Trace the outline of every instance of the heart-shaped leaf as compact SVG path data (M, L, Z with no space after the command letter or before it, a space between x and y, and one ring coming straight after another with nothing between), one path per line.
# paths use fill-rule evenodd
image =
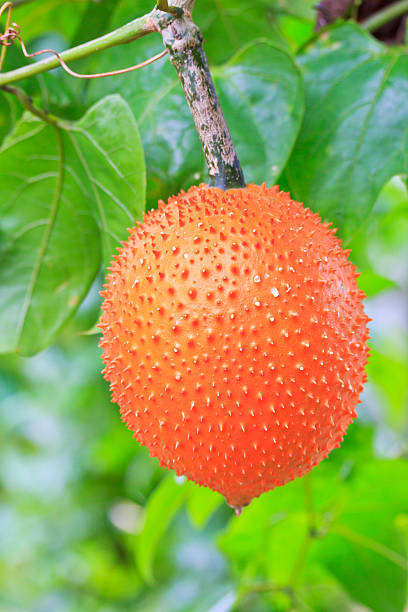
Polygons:
M406 102L408 94L408 55L405 49L388 48L379 43L356 25L346 24L324 33L301 53L298 59L304 76L306 95L306 111L299 137L289 162L286 174L292 195L335 223L340 229L343 236L348 237L363 223L374 204L384 184L396 174L408 172L408 149L407 142L408 108Z
M103 259L108 262L120 240L126 237L126 226L131 226L144 208L144 159L135 120L127 104L118 96L111 96L100 101L76 123L59 122L55 125L47 124L28 114L24 115L12 133L6 138L0 151L0 292L0 316L2 323L0 334L0 353L17 351L29 356L50 344L60 328L75 311L87 292Z
M219 93L220 103L228 119L228 123L248 182L260 183L264 182L273 183L281 173L295 141L303 115L303 97L301 77L290 56L266 41L258 41L239 52L224 66L214 71L215 83Z

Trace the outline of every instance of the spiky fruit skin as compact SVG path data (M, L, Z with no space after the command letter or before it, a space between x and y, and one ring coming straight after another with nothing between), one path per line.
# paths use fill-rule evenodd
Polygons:
M111 386L112 400L120 405L122 417L137 438L165 466L224 495L229 505L241 508L263 492L303 475L339 445L355 413L365 378L368 330L356 273L329 224L322 224L319 217L278 189L252 185L244 189L222 190L201 185L168 200L146 216L143 223L130 230L130 238L114 261L107 281L101 321L104 373Z

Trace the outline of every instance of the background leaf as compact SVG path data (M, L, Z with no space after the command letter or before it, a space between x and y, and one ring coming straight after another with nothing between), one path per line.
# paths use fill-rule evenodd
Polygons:
M298 70L289 55L265 41L257 41L240 52L225 65L213 71L216 88L243 166L247 182L273 182L280 174L296 138L303 112L303 98L301 78ZM153 65L149 71L140 71L131 79L118 78L120 87L136 116L144 144L148 174L148 200L150 206L154 206L160 198L165 199L171 194L202 180L208 180L197 134L174 69L166 59ZM93 99L98 97L105 83L94 83L89 92ZM145 51L143 55L147 56L154 51Z
M394 175L408 172L408 154L406 141L408 112L405 102L408 92L408 55L404 49L389 49L378 43L355 25L347 24L328 30L297 57L305 80L306 100L306 113L300 134L288 166L286 174L293 197L303 201L339 227L343 236L348 237L363 223L374 204L383 185Z
M24 40L28 43L32 39L45 33L56 32L63 35L68 41L73 36L83 15L86 11L88 6L88 0L74 0L68 3L63 0L38 0L35 2L27 3L23 3L15 8L14 18L18 23L24 36Z
M189 516L195 526L201 528L205 525L217 508L225 502L224 498L219 494L205 487L201 487L190 481L189 486L190 490L187 501L187 508Z
M265 181L269 184L274 183L282 171L296 138L303 114L303 93L300 75L289 55L265 41L259 41L242 50L223 67L214 71L216 87L219 93L220 104L228 117L229 125L233 139L236 144L240 160L244 168L247 182L261 183Z
M331 525L329 535L320 542L315 552L318 557L341 582L355 600L359 601L375 612L401 612L405 609L408 565L407 560L407 549L397 529L396 519L400 514L408 512L408 490L398 484L408 480L408 464L404 462L373 461L368 464L359 466L350 482L349 497L348 503Z
M144 160L135 121L125 102L118 96L113 96L97 103L79 122L56 127L46 124L27 114L4 142L0 152L1 223L0 227L1 247L0 272L2 329L0 339L0 352L20 351L24 355L34 354L50 343L63 324L77 308L87 292L101 263L101 253L108 262L114 248L125 235L125 227L134 223L144 206Z
M184 481L180 482L175 479L174 475L169 475L159 484L150 497L146 508L144 526L138 538L137 557L137 565L143 577L150 582L153 580L153 562L156 549L160 540L171 521L184 502L188 492L188 484Z
M359 287L363 290L367 297L372 297L385 290L397 288L397 284L392 280L371 271L367 271L362 273L358 280Z
M390 347L387 354L384 347L382 352L372 348L370 352L370 359L366 370L374 382L377 393L383 397L387 407L387 420L395 425L403 427L407 420L408 388L408 350L403 354L399 354ZM392 375L392 381L390 381L390 375Z
M97 217L103 243L103 256L105 264L109 263L116 247L124 236L127 236L125 228L133 226L135 221L141 218L145 202L145 165L143 151L134 117L126 102L116 94L101 100L92 107L82 119L75 123L71 124L68 131L75 150L92 188L92 204L94 216Z
M306 479L302 478L291 482L283 487L278 487L257 499L252 501L249 507L244 509L241 517L232 519L228 530L220 537L220 547L231 559L237 572L241 573L250 568L251 572L273 578L278 584L288 584L292 568L300 549L303 540L307 533L309 519L305 490ZM328 461L320 465L306 478L310 478L316 516L316 521L332 510L345 491L340 467ZM283 547L285 536L287 541Z
M4 94L1 90L0 93L0 145L4 138L11 130L14 124L21 113L21 111L16 104L12 96Z
M252 2L248 0L243 0L238 3L233 0L201 0L196 4L195 17L197 23L204 33L205 37L205 48L211 64L219 64L227 61L237 52L250 41L266 36L270 42L284 49L288 49L288 43L279 28L278 14L288 9L288 5L285 7L274 1L270 2Z
M102 35L106 33L108 30L110 22L113 17L116 8L116 4L115 0L102 0L98 3L92 2L88 2L85 10L80 21L77 26L76 30L71 39L71 46L76 46Z

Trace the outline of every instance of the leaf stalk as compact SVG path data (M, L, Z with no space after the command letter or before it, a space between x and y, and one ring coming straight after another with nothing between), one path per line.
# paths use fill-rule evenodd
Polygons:
M19 101L22 106L31 113L43 121L55 127L59 126L61 122L58 118L35 106L31 97L27 95L25 91L20 88L14 86L8 85L2 85L0 89L15 96Z
M360 24L365 29L370 32L374 32L381 27L396 18L401 17L404 13L408 12L408 0L401 0L394 3L375 13Z
M60 53L60 55L64 62L67 63L84 58L104 50L118 45L132 42L146 35L157 31L153 17L156 11L152 12L132 21L125 25L107 34ZM51 70L60 66L59 59L54 56L5 73L0 73L0 86L14 83L19 81Z

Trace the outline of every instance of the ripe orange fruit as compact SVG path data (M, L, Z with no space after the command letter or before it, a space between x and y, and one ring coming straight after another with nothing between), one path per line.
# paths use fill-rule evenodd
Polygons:
M368 330L355 270L329 224L322 224L318 216L276 188L251 185L246 188L223 191L202 185L181 193L145 216L144 222L130 230L130 237L114 260L108 276L101 319L104 374L111 385L112 399L120 405L122 417L139 441L167 467L223 494L230 505L239 509L264 492L305 474L339 445L355 413L365 378Z

